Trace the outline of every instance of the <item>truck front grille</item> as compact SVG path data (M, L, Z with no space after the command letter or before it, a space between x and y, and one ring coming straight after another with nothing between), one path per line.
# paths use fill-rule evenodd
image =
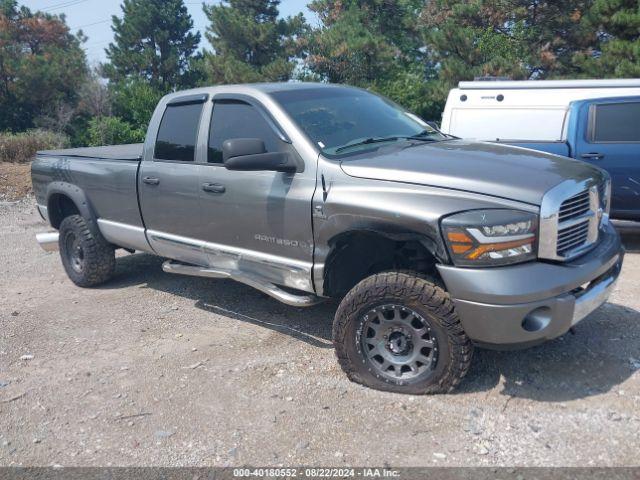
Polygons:
M569 181L562 184L548 192L543 199L541 207L539 250L539 257L554 260L567 261L574 258L590 249L598 241L598 234L603 212L603 203L606 185L604 180L587 179L579 183Z
M589 190L586 190L562 202L559 211L559 222L561 223L580 216L589 211L590 205L590 194Z
M558 233L557 248L557 255L564 258L570 251L583 245L587 242L589 229L589 220L585 220L573 226L560 229Z

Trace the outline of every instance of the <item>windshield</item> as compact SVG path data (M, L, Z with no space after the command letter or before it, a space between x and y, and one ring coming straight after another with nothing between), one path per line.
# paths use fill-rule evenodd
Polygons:
M325 154L331 156L356 152L364 148L370 148L373 143L379 145L387 141L391 142L412 137L424 140L444 140L444 136L394 103L377 95L355 88L326 86L326 87L278 91L271 94L307 135L321 150Z

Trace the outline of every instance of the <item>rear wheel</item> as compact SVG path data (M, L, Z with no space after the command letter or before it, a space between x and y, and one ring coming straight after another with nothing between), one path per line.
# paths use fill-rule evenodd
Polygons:
M105 282L111 278L115 270L115 249L102 236L96 227L79 215L72 215L63 220L59 229L59 249L63 265L68 276L77 285L83 287L91 287Z
M351 380L376 389L413 394L442 393L451 391L462 379L470 366L472 354L472 344L464 332L448 294L434 282L416 275L397 272L389 272L371 276L362 281L351 290L340 304L334 321L333 334L337 357L341 366Z

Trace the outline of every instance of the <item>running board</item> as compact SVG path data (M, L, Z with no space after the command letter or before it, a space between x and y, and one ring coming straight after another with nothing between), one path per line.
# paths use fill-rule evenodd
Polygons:
M288 292L270 282L254 277L250 277L240 272L189 265L167 260L162 265L163 271L169 273L212 278L228 278L250 286L264 293L281 302L294 307L309 307L315 305L325 300L312 294L306 295L299 295Z

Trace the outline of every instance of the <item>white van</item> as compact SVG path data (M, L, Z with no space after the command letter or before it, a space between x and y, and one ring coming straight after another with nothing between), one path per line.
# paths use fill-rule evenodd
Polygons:
M640 79L622 79L620 80L551 80L517 81L484 81L460 82L458 88L450 90L442 119L441 131L458 137L488 141L525 141L530 140L551 142L564 140L563 132L566 125L565 121L569 103L575 100L608 97L640 96Z

